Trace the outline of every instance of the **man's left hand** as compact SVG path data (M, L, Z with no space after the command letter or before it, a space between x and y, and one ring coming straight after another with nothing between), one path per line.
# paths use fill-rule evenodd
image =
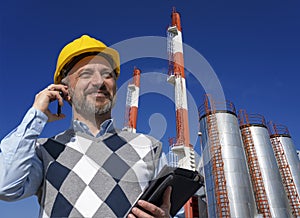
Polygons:
M170 200L171 196L172 189L170 185L165 191L163 197L163 202L161 206L159 207L155 205L143 200L139 200L138 203L139 206L145 210L142 210L136 207L133 207L130 214L129 213L128 218L155 218L153 217L162 218L170 218L170 214L171 204ZM150 213L148 213L144 211L148 211Z

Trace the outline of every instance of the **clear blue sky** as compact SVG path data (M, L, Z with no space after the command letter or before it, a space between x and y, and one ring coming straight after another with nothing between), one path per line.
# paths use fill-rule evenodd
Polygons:
M140 90L145 92L140 99L140 109L138 117L138 131L152 134L164 142L164 149L168 150L167 138L175 135L175 115L172 97L172 87L163 80L167 69L167 61L158 57L162 54L166 56L166 46L154 41L166 36L166 29L170 21L170 15L173 5L182 14L183 38L187 48L193 48L206 59L216 74L227 99L232 101L238 109L245 109L250 113L260 113L268 120L288 126L296 147L300 149L299 102L300 88L299 84L300 74L300 1L291 1L255 0L246 2L234 0L224 1L186 1L172 0L132 1L56 1L17 1L13 0L2 3L0 9L0 96L1 100L0 115L0 139L9 133L20 121L33 102L35 94L52 83L57 55L64 44L85 33L102 40L108 44L113 44L122 48L121 55L122 62L120 79L118 80L119 92L119 101L114 112L117 124L121 127L123 123L126 84L131 77L134 66L140 67L144 74ZM198 149L196 108L203 103L204 88L200 86L204 66L187 72L187 87L190 93L189 100L193 104L191 108L191 139ZM38 209L37 199L34 197L14 203L0 202L0 216L8 218L21 218L37 217ZM159 52L151 58L130 59L127 52L131 52L130 42L138 42L138 37L148 43L146 36L157 36L150 39L150 44L146 43L138 46L141 51L147 51L152 48ZM70 125L70 114L65 120L46 126L42 136L52 136ZM65 105L63 112L69 114L71 109Z

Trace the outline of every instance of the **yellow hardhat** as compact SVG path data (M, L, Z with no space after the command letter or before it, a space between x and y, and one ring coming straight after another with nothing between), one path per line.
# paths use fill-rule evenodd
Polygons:
M65 46L61 51L58 57L57 61L56 70L54 76L54 82L55 84L59 84L64 77L67 76L62 71L66 65L70 63L71 59L72 60L79 55L86 53L104 53L102 54L107 55L112 59L114 66L113 66L116 73L116 77L118 77L120 73L120 62L119 53L115 50L106 46L104 43L91 37L87 35L82 35L80 38L76 39Z

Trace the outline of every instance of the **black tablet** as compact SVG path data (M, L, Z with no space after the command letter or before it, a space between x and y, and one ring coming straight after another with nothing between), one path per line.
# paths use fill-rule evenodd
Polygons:
M142 194L139 199L145 200L158 206L162 205L163 195L165 190L168 186L172 186L171 202L171 206L170 215L174 217L181 208L182 208L189 198L193 196L197 191L204 183L204 178L199 173L199 172L186 169L167 166L164 166L155 179L151 181L149 185Z

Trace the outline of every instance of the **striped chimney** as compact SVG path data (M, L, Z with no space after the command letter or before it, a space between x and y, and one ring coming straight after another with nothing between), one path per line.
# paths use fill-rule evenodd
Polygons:
M128 85L127 93L125 119L125 127L124 129L131 132L136 132L137 121L138 107L139 100L140 80L140 76L141 70L135 67L134 66L133 78L133 82Z

